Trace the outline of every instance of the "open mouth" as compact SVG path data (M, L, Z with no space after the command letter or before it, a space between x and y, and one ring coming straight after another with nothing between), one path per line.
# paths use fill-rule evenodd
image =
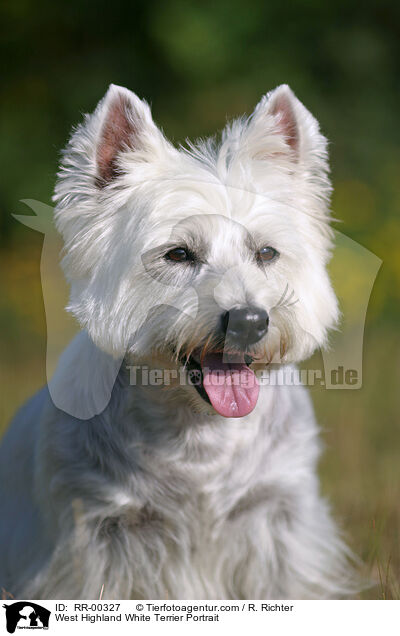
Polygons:
M195 352L183 361L185 365L192 383L201 397L207 402L212 405L216 412L225 417L232 417L236 418L246 416L255 408L259 393L259 385L254 372L250 367L253 360L251 356L243 354L239 357L244 361L238 361L237 354L231 358L228 354L221 352L211 352L201 356Z

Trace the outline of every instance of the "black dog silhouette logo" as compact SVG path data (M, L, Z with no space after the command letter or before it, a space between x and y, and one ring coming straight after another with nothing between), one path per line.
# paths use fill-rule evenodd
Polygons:
M48 629L49 619L51 612L47 609L39 605L29 601L27 602L22 601L3 605L6 612L6 627L8 632L12 634L17 629Z

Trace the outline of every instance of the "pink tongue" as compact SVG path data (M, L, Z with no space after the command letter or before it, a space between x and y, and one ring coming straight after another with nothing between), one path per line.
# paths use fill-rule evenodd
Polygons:
M242 417L250 413L255 407L259 393L259 386L254 372L244 363L228 363L222 361L222 354L211 354L205 356L202 362L203 384L212 405L219 414L225 417Z

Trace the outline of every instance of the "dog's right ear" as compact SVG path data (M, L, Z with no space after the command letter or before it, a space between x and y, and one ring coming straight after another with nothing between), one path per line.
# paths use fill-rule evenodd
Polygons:
M167 163L172 154L176 152L153 121L148 104L126 89L112 84L93 113L85 116L84 121L75 128L63 153L53 198L56 204L55 217L56 227L63 237L65 245L64 268L71 280L88 272L95 261L94 253L101 242L100 236L105 237L101 224L105 217L112 219L114 212L123 207L135 184L148 180L159 165ZM101 207L99 203L115 185L113 203L108 207Z
M59 209L67 207L78 202L81 208L83 203L96 196L99 192L127 172L141 164L155 162L171 152L173 148L153 121L148 104L140 99L132 92L119 86L111 85L106 94L99 103L93 114L86 115L84 121L76 127L64 151L53 199Z
M153 121L150 109L147 103L141 100L133 93L125 88L114 85L111 85L107 93L96 109L95 115L98 115L98 128L96 143L95 159L97 176L97 186L103 187L118 177L123 171L121 159L124 153L136 153L135 160L149 161L151 157L158 153L160 146L164 146L167 142Z

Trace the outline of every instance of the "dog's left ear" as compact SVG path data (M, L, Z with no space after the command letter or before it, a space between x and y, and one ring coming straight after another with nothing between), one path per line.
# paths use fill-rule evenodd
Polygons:
M273 118L274 133L283 140L287 147L292 152L294 160L298 158L300 138L299 123L295 111L294 102L296 98L288 86L284 85L279 87L267 95L266 101L262 100L256 109L254 116L254 120L260 119L261 126L264 117Z
M237 150L246 157L257 161L270 160L277 158L286 159L292 163L310 162L314 163L319 159L323 164L326 159L326 140L320 132L318 122L296 97L288 85L281 85L263 97L245 126L240 130L240 137L237 141Z

